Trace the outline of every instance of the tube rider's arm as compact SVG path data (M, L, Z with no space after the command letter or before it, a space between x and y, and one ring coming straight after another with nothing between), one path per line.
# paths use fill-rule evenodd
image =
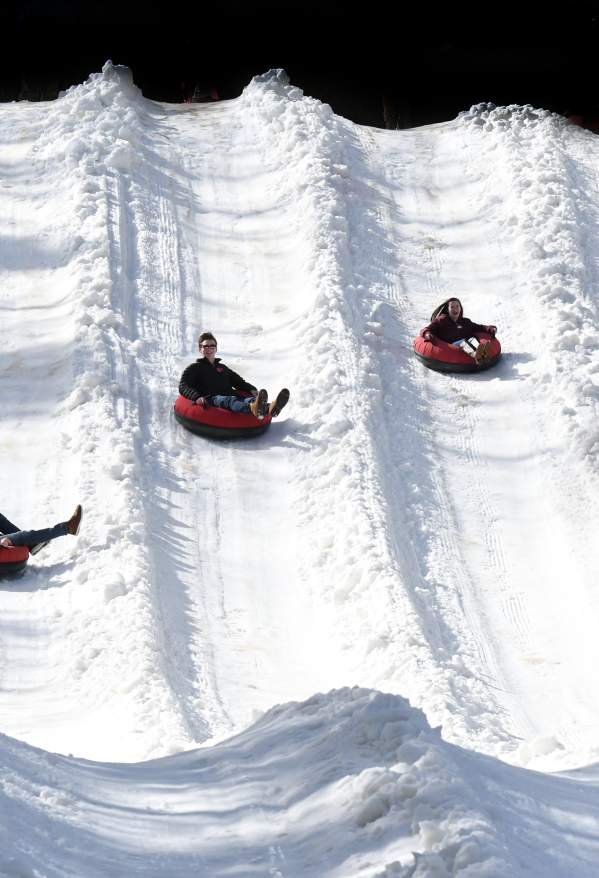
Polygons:
M436 318L421 330L420 335L424 340L431 342L436 338L436 334L435 330L437 329L440 319Z
M232 370L227 367L232 386L237 390L245 391L252 394L257 392L257 388L247 382L239 375Z
M466 318L463 322L467 324L468 332L469 334L484 333L490 335L494 337L497 331L497 327L494 325L484 325L476 323Z
M21 529L8 520L5 516L0 513L0 535L5 535L17 532Z
M198 387L198 381L201 377L198 373L195 362L184 370L181 377L179 385L179 394L193 402L199 399L202 395L201 387Z

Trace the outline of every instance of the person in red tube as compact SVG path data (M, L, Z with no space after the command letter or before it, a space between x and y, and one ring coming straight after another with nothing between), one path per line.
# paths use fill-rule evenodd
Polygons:
M497 326L476 323L463 315L463 306L458 298L450 298L443 303L434 311L429 324L422 329L420 335L427 341L433 342L437 338L458 347L474 359L477 364L481 363L487 358L491 345L489 341L480 341L478 337L482 333L495 337Z
M0 548L8 548L26 546L33 555L43 548L52 540L65 535L75 535L79 533L82 515L82 506L78 504L71 518L52 527L38 530L22 530L0 513Z
M202 356L184 370L179 383L179 394L204 408L220 408L239 413L250 413L261 420L264 416L277 417L288 401L290 394L288 388L283 388L272 402L268 403L268 392L264 389L258 389L228 367L216 356L217 344L215 336L210 332L204 332L199 336L198 347Z

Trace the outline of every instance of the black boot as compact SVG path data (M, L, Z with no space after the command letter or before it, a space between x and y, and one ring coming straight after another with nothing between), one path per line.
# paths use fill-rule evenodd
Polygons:
M283 388L277 395L274 401L270 403L268 414L273 418L278 416L289 400L290 392L287 388Z

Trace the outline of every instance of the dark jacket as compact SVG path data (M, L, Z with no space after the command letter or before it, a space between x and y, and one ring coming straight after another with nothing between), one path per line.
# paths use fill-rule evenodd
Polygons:
M0 513L0 534L7 535L15 533L22 530L7 519L7 518Z
M246 391L252 393L256 392L256 388L247 382L240 376L221 362L219 358L215 358L214 365L206 358L200 358L185 369L181 377L179 385L179 393L193 402L200 397L219 395L236 395L236 391Z
M463 316L463 308L458 299L460 307L460 314L456 322L447 314L447 304L454 299L449 299L436 309L431 317L431 322L421 330L420 334L423 338L427 332L446 342L451 343L483 333L494 335L496 330L496 326L478 324Z
M432 321L427 326L423 328L420 334L424 336L425 332L429 332L434 336L446 342L450 343L483 333L489 332L490 327L476 323L465 317L460 317L455 321L445 313Z

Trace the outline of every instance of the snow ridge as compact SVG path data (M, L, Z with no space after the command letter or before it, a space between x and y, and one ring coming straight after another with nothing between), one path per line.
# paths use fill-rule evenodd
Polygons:
M65 426L63 454L77 454L81 462L80 487L87 522L79 538L79 554L74 565L69 638L73 659L68 682L80 703L96 709L120 704L130 727L147 730L146 756L163 754L164 739L173 741L174 750L191 743L165 677L146 536L142 466L145 453L141 440L139 386L136 363L141 347L135 323L136 256L135 221L125 213L134 199L130 192L132 171L143 172L146 135L143 124L143 97L131 84L129 71L107 63L101 73L71 89L53 106L37 152L37 160L45 165L62 163L68 167L75 238L72 266L80 292L75 315L77 342L73 358L75 375L72 390L59 413ZM105 680L118 680L118 692L106 687ZM82 436L77 446L69 442L68 436ZM122 619L128 620L126 633L120 628ZM109 510L101 503L109 498Z
M297 207L298 229L306 255L310 297L301 328L302 345L306 352L295 381L297 388L294 399L311 425L312 448L309 458L299 459L296 476L297 514L306 536L302 573L311 590L320 594L343 627L342 642L350 642L358 649L352 673L368 679L369 655L387 643L388 602L395 589L395 561L390 556L382 521L384 514L369 419L381 386L375 370L362 367L370 352L360 337L370 331L359 306L365 287L354 284L354 266L349 244L348 218L356 207L343 143L344 133L330 108L287 85L284 75L279 70L253 80L242 98L256 116L256 130L270 150L277 152L288 170L287 185ZM406 628L417 629L420 621L408 605ZM413 634L406 655L416 647ZM351 520L351 531L339 524ZM332 505L329 500L332 492L337 500Z
M253 80L243 93L244 108L253 113L256 134L267 152L285 166L281 197L296 204L297 234L305 252L309 299L298 335L305 354L295 381L294 401L311 425L311 453L295 459L296 510L304 535L301 574L311 592L328 608L339 653L351 655L351 666L338 674L339 683L349 676L360 684L404 693L423 704L433 721L448 725L445 733L460 741L476 733L492 753L499 743L511 748L493 705L495 699L477 669L476 648L466 642L466 632L445 628L431 606L433 585L424 577L419 552L428 523L412 507L428 477L424 451L418 463L414 457L427 441L405 410L406 398L416 400L408 329L392 279L399 274L391 234L384 226L379 205L385 200L384 184L371 182L376 149L367 134L334 115L330 108L289 85L283 71L273 71ZM398 418L410 419L410 428L398 430ZM426 503L424 516L433 514Z

